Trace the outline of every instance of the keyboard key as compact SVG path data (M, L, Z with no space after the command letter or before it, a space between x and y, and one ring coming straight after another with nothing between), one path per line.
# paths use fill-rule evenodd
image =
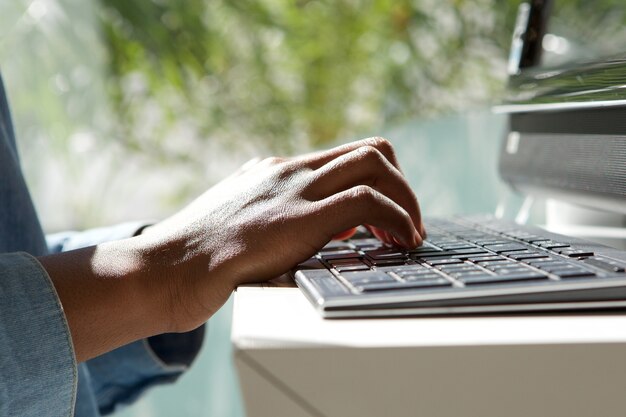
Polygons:
M572 248L568 248L570 249L563 249L561 250L557 249L556 252L562 255L575 258L582 257L589 257L594 256L594 253L590 251L580 250Z
M502 275L498 275L472 276L457 278L466 285L471 285L486 284L507 282L511 282L533 280L537 280L548 279L548 277L540 273L536 272L529 272L525 273Z
M508 261L508 259L502 256L495 255L491 255L489 256L476 256L468 257L467 260L470 261L477 263L491 262Z
M365 252L368 258L375 259L395 259L400 258L404 259L407 257L406 253L391 249L385 249L381 249L366 251Z
M355 286L365 284L371 283L390 282L394 282L398 281L391 276L383 272L379 271L359 271L357 272L350 272L342 273L341 276Z
M546 242L550 240L550 239L538 236L535 238L530 238L527 240L523 239L529 243L538 244L541 242Z
M439 246L443 249L447 250L468 249L476 249L476 247L470 244L466 243L457 243L453 244L440 244Z
M438 279L442 278L440 274L435 273L431 271L431 272L423 274L409 274L403 275L401 276L403 280L410 282L424 280L434 279Z
M520 244L514 243L510 243L506 244L500 244L484 245L484 248L492 251L499 254L503 252L521 251L529 249L525 246Z
M456 279L458 279L462 281L464 278L473 277L491 276L493 275L487 273L487 272L481 270L477 270L475 271L465 271L453 272L449 273L450 276Z
M536 265L533 265L537 268L550 272L557 270L563 270L572 268L576 268L576 266L574 265L569 264L565 262L553 262L549 263Z
M465 263L461 264L440 265L436 268L447 273L453 272L466 271L477 270L481 270L480 268L475 265Z
M439 287L452 285L450 281L442 277L438 277L436 278L424 279L407 282L379 283L366 284L357 286L357 290L364 292L384 291L393 290L400 290L422 288Z
M427 254L441 252L442 250L438 248L421 246L423 247L416 248L408 251L408 253L413 254Z
M496 273L496 274L501 275L510 275L528 272L529 271L534 272L534 271L526 267L520 266L513 266L509 267L497 268L492 269L490 269Z
M463 261L459 259L431 259L433 260L429 260L425 261L430 265L433 266L440 265L461 264L463 263Z
M423 273L432 271L431 269L421 265L417 264L410 264L406 265L387 267L381 268L382 270L391 271L398 274L407 273Z
M541 236L529 234L525 235L515 236L519 239L525 242L530 243L545 241L547 241L550 239L539 237Z
M438 251L440 252L435 252L422 254L416 253L418 254L411 253L410 256L411 259L420 260L425 260L439 258L452 258L456 253L453 251Z
M481 246L490 245L506 244L515 243L511 240L495 239L491 238L489 239L485 239L473 240L472 242L476 244Z
M609 272L622 273L626 272L626 264L620 264L619 262L615 261L605 258L597 257L586 259L582 261L588 264L599 268Z
M369 270L370 268L366 264L360 263L362 264L349 265L351 264L343 265L339 265L333 266L338 272L343 273L343 272L356 271Z
M558 258L550 256L545 257L547 258L525 260L527 261L524 262L534 266L540 265L548 263L548 264L554 262L563 262L562 258Z
M486 255L490 255L490 253L480 248L470 248L466 249L456 249L451 251L455 253L454 257L460 257L460 255L462 255L466 257L473 256Z
M406 263L408 261L405 259L379 259L381 260L373 259L368 259L368 261L371 265L379 267L393 266L402 265Z
M531 251L521 251L517 252L513 252L509 254L509 253L505 254L511 258L519 261L529 259L535 259L548 258L548 254L544 253L537 252Z
M327 252L322 252L320 253L323 259L327 261L341 259L361 258L361 256L359 253L353 250L339 250L341 251Z
M330 295L345 295L351 292L345 287L327 270L306 270L301 272L305 277L309 279L319 292L325 296Z
M481 262L480 265L485 268L490 269L494 267L503 267L510 266L519 265L519 264L513 261L506 259L502 260L484 262Z
M556 242L550 240L548 241L544 241L537 244L538 246L546 249L550 249L563 248L570 247L570 245L568 244Z
M581 268L572 268L564 270L559 270L551 271L551 273L561 278L576 278L589 277L593 277L596 275L592 272L588 271Z
M429 239L430 242L435 245L439 247L442 247L446 245L450 245L463 244L467 242L455 239L451 239L445 238L447 239L441 239L437 240Z

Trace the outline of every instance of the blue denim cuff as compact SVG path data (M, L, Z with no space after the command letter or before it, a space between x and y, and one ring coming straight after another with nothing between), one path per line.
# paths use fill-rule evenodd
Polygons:
M72 415L76 395L77 367L68 325L55 289L47 273L35 258L25 253L0 254L0 415L28 417L42 416L67 417Z
M130 238L143 228L155 222L135 221L108 227L96 228L80 232L71 231L67 232L62 232L46 236L49 253L58 253L95 245L106 242Z
M184 365L169 365L163 362L153 351L149 346L147 340L143 339L119 348L108 353L85 362L91 375L91 383L101 414L107 414L113 412L120 406L132 403L147 389L155 385L175 381L188 367Z

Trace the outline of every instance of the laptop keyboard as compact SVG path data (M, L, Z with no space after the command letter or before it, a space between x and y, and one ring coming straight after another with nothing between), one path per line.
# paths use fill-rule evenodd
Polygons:
M404 250L386 245L364 232L350 240L330 242L314 257L294 268L300 273L300 277L310 281L324 297L385 294L391 292L449 291L490 286L532 285L571 280L592 280L625 275L626 263L607 257L584 248L525 230L519 226L497 222L475 223L460 219L434 219L426 222L428 237L421 247L411 250Z

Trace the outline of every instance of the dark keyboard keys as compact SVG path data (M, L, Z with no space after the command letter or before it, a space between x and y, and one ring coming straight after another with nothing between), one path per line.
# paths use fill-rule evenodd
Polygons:
M526 281L563 281L581 279L594 280L608 275L608 273L626 273L626 263L621 263L579 248L510 226L504 227L496 222L482 224L476 229L452 221L429 224L429 237L420 248L405 250L387 245L365 234L356 239L339 242L331 242L321 250L318 258L311 258L297 267L324 294L373 294L386 291L420 291L424 289L447 291L462 284L467 286L520 284ZM308 273L325 272L323 276L309 276ZM338 272L342 278L334 276ZM332 275L328 270L333 267Z
M415 259L422 258L426 259L429 258L446 257L451 258L456 252L452 250L439 250L441 251L436 251L424 253L416 253L410 252L410 257Z
M372 265L377 267L381 267L396 266L405 264L407 261L404 259L382 259L378 260L368 259L368 262Z

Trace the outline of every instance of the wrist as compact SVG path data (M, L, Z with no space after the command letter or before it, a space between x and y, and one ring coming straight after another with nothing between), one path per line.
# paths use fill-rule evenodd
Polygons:
M52 280L62 305L70 330L78 361L84 361L129 343L167 330L167 324L155 317L156 306L154 290L147 283L149 279L143 252L134 239L127 239L43 257L38 259Z
M234 288L234 284L229 284L227 277L219 263L212 262L212 251L204 240L176 233L171 235L166 228L157 225L150 228L149 232L131 239L144 267L139 291L144 294L151 319L160 322L161 332L185 332L196 328L205 322L228 298Z

